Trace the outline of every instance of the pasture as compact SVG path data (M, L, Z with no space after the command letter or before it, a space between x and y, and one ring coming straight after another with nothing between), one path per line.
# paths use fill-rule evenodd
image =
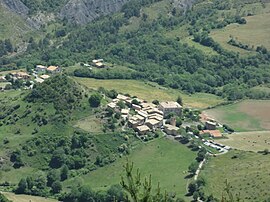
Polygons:
M201 109L206 108L210 106L214 106L223 102L224 100L215 95L203 93L199 93L188 95L176 90L159 86L158 84L150 82L146 82L135 80L118 80L120 79L112 80L100 80L89 78L82 78L74 77L75 80L80 83L89 88L94 89L98 89L99 87L103 87L109 90L114 89L120 93L127 93L132 96L136 96L147 101L151 102L156 99L160 101L171 101L176 100L178 96L181 96L185 105L188 106Z
M10 200L14 202L57 202L58 200L46 198L34 196L26 195L18 195L11 193L7 192L3 192L4 195Z
M92 116L86 117L79 120L78 121L74 126L82 129L88 132L94 133L98 133L102 132L102 124L100 119L97 119L93 114Z
M268 155L264 155L251 152L239 151L231 151L226 154L216 157L211 157L205 165L200 175L205 179L206 183L205 187L203 188L207 196L208 195L213 194L214 196L220 199L224 191L225 185L225 181L228 180L231 190L235 194L240 194L241 201L250 202L263 201L269 198L269 194L270 184L268 183L270 179L269 170L270 163Z
M262 151L265 149L269 149L270 151L270 131L254 131L252 132L244 132L236 133L229 135L228 134L228 139L217 139L216 142L226 145L227 145L233 148L246 151L253 151L255 152Z
M157 187L159 181L160 183L161 190L166 190L170 193L176 193L180 197L184 197L186 190L187 179L185 179L189 165L196 158L196 153L191 151L185 146L177 142L164 138L160 138L145 144L138 144L136 148L131 153L127 158L128 158L130 162L134 162L134 174L139 167L142 178L152 176L152 183L154 191ZM100 168L85 175L68 180L65 184L67 188L70 184L82 183L90 185L94 190L103 190L108 189L111 185L120 183L121 177L125 174L123 166L126 162L126 156L109 165L101 168Z
M270 17L270 13L264 13L262 14L245 17L246 21L247 19L247 24L241 25L237 24L233 24L229 25L225 28L212 31L210 35L213 39L222 45L226 49L238 52L242 54L249 54L253 52L249 51L236 47L233 46L227 43L230 39L230 35L231 36L239 41L244 44L246 44L250 46L254 46L254 50L256 50L256 47L259 46L263 45L264 46L268 49L270 48L270 40L269 36L270 28L270 23L269 19Z
M236 103L224 106L217 107L209 110L205 110L203 113L207 116L212 118L223 124L226 124L233 128L236 132L257 131L261 131L270 130L270 100L247 100Z

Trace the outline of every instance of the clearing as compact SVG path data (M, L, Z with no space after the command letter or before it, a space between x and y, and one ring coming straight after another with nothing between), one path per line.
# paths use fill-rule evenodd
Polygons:
M251 53L251 52L228 44L227 42L230 40L230 36L231 36L236 39L240 42L247 45L256 47L255 48L254 47L255 51L257 46L263 45L264 46L268 49L270 49L270 40L269 36L270 28L270 13L265 13L263 14L245 17L246 21L247 19L247 24L241 25L237 24L233 24L229 25L223 29L215 30L211 32L210 36L216 41L221 44L224 48L241 53Z
M212 118L218 121L223 124L227 124L228 125L238 132L257 131L265 131L270 130L270 100L246 100L237 103L224 106L217 107L209 110L205 110L203 113L207 116Z
M53 199L46 198L34 196L26 195L18 195L11 193L7 192L3 192L4 195L10 200L14 202L57 202L57 200Z
M88 117L87 117L79 120L74 126L82 129L88 132L94 133L98 133L102 132L102 127L103 129L102 125L101 120L95 117L95 115L93 115Z
M121 93L127 93L132 96L136 96L149 102L151 102L156 99L160 101L167 101L176 100L178 96L182 97L183 101L186 105L194 108L198 108L202 109L222 103L224 100L215 95L203 93L199 93L188 95L176 90L159 86L158 84L150 82L146 82L135 80L123 80L119 79L111 80L101 80L90 78L82 78L74 77L75 80L80 83L89 88L96 89L103 87L110 90L113 89Z
M259 201L263 201L269 198L269 194L270 184L268 183L270 179L270 173L269 169L270 163L268 155L264 155L251 152L239 151L231 151L226 154L216 157L211 157L205 165L200 175L206 180L206 185L204 189L207 195L213 194L216 197L221 198L223 192L225 187L225 182L227 179L232 188L231 191L235 194L240 193L241 201L248 201L252 202Z
M251 132L246 132L234 133L230 135L226 136L229 138L227 139L216 139L215 141L222 144L227 145L233 148L246 151L256 151L254 152L262 151L265 149L269 149L270 151L270 131L255 131Z
M134 163L134 174L139 167L142 177L148 177L151 173L152 179L152 183L154 190L157 186L158 182L160 183L161 190L166 190L171 193L175 192L180 197L184 197L186 190L187 179L185 179L189 165L196 158L196 152L192 152L186 146L174 141L165 138L161 138L145 144L139 144L135 150L128 156L129 161ZM69 185L83 182L98 190L103 190L109 188L110 185L119 184L121 180L121 176L125 174L123 166L126 162L126 158L122 158L111 164L93 171L86 175L69 180L64 184L68 187Z

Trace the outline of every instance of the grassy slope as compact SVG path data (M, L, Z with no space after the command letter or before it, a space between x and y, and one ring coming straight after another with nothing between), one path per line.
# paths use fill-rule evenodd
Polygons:
M179 95L183 98L184 103L188 106L199 108L206 108L210 106L214 106L224 101L220 98L211 94L199 93L192 95L188 95L176 90L165 88L154 83L138 81L134 80L99 80L87 78L75 78L75 80L89 88L97 89L99 87L103 87L107 89L114 89L122 93L127 93L133 96L137 96L150 102L156 99L163 101L167 101L176 100Z
M135 170L139 168L143 176L148 176L151 174L153 183L153 187L156 188L158 182L160 182L161 188L163 190L165 189L169 192L176 192L177 196L184 197L186 190L186 186L187 180L183 178L188 174L186 172L191 161L195 160L196 153L191 151L185 146L176 142L163 138L144 144L140 144L128 157L131 162L134 162ZM123 158L108 166L99 169L79 178L70 180L64 184L68 186L77 182L82 181L87 184L96 189L105 189L111 185L120 183L121 175L124 175L124 171L123 166L126 162L126 158Z
M18 39L21 40L25 34L31 31L31 29L22 18L21 18L15 14L9 11L1 5L0 6L0 39L10 38L11 39L17 41ZM8 19L7 17L8 15Z
M264 9L261 4L257 3L256 4L252 4L244 7L242 12L247 12L256 13L256 15L247 17L246 16L247 24L243 25L236 24L232 24L228 26L223 29L215 30L211 32L210 36L212 36L214 40L220 43L224 48L241 53L249 53L251 52L246 50L235 47L226 43L230 40L230 36L232 36L242 43L247 44L251 46L254 45L256 50L256 47L262 45L269 49L270 47L269 33L270 29L270 21L268 20L270 16L270 3L266 3L266 7ZM231 10L232 13L237 11Z
M244 131L250 131L269 130L270 128L269 122L270 118L269 110L270 110L270 100L247 100L238 103L219 107L205 111L206 114L222 123L227 124L239 132Z
M29 201L34 202L57 202L57 200L46 198L39 197L26 195L16 195L12 193L4 192L3 194L10 200L12 200L14 202L31 202Z
M233 193L240 193L240 196L243 201L262 201L269 198L269 194L270 184L268 183L270 179L269 170L270 162L268 156L249 152L233 151L224 155L213 158L211 158L202 171L201 174L206 180L206 185L205 190L208 195L212 194L215 196L220 198L224 189L225 185L226 178L231 185ZM235 154L239 158L232 159Z
M228 136L228 139L217 139L216 141L222 144L230 146L230 147L246 151L255 151L255 152L259 151L263 151L265 149L269 149L270 151L270 131L254 131L252 132L242 132L233 134Z

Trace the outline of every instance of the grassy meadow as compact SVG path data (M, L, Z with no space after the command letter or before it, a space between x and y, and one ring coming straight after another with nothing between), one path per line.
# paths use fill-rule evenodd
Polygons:
M200 175L206 180L206 185L204 189L207 195L212 194L220 199L224 192L225 184L226 179L230 183L231 191L235 194L240 193L240 197L243 201L248 202L263 201L269 198L269 194L270 184L268 183L270 179L269 169L270 163L268 155L264 155L251 152L237 151L232 151L228 153L217 157L211 157L205 165Z
M206 108L210 106L214 106L223 102L224 100L214 95L203 93L197 93L192 95L188 95L176 90L163 87L155 83L139 81L137 80L118 80L120 79L112 80L100 80L89 78L78 78L74 77L75 80L80 83L89 88L96 89L100 87L104 87L106 89L114 89L121 93L127 93L132 96L136 96L140 98L151 102L156 99L160 101L169 101L176 100L178 96L181 96L185 105L188 106L201 109Z
M215 30L211 32L210 36L216 41L222 45L226 49L238 52L241 54L249 54L252 52L236 47L232 46L227 43L230 39L230 35L231 36L239 41L244 44L255 47L254 49L256 50L256 47L261 45L265 46L268 50L270 47L270 41L269 37L270 27L270 20L269 22L270 15L269 11L270 5L269 2L265 8L258 8L257 14L252 16L245 17L247 24L242 25L236 24L232 24L222 29Z
M160 138L145 144L139 144L131 153L128 157L130 162L134 162L134 174L139 167L142 177L148 177L151 173L153 189L157 187L158 181L160 183L161 190L166 190L171 193L175 192L180 197L184 197L186 190L187 179L185 179L189 165L196 158L196 153L191 151L185 146L176 142L164 138ZM68 180L65 184L67 188L70 184L85 183L98 190L103 190L109 188L110 185L119 184L121 180L121 176L125 174L123 166L126 162L126 158L124 157L114 163L91 172L89 174Z
M228 139L217 139L216 142L226 145L227 145L233 148L242 150L247 151L253 151L255 152L262 151L265 149L269 149L270 151L270 131L254 131L250 132L241 132L228 135Z
M10 200L14 202L57 202L57 200L46 198L34 196L26 195L18 195L11 193L7 192L3 192L4 195Z
M270 130L270 112L269 114L270 108L270 100L246 100L237 103L224 106L217 107L209 110L205 110L204 112L207 116L215 119L223 124L227 124L231 127L237 132L256 131L265 131Z

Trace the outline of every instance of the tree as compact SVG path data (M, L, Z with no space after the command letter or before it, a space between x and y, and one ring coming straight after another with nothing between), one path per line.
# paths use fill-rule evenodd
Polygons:
M89 99L89 102L91 107L95 107L95 108L99 106L101 104L102 96L100 94L96 93L94 94L92 94Z
M69 170L66 164L65 163L62 167L60 173L61 171L60 176L61 181L63 181L69 178L68 177Z
M183 105L182 97L178 96L177 101L177 103L181 105L182 107Z
M188 186L188 191L190 195L194 195L192 194L197 190L197 186L196 182L191 182Z
M58 149L54 151L52 157L51 156L50 167L53 168L60 168L65 162L65 153L63 149Z
M18 186L16 190L15 191L16 194L22 194L26 193L27 189L28 185L27 187L27 182L25 178L22 178L18 184Z
M124 109L126 105L125 104L124 102L120 100L120 101L117 102L117 106L121 108L119 109Z
M60 176L58 170L55 170L53 169L49 171L47 175L47 186L51 187L53 183L60 180Z
M196 175L195 174L198 168L199 164L198 162L192 162L189 166L188 169L189 171L192 175Z
M107 192L107 201L125 201L126 197L127 197L123 191L122 187L119 185L112 185L108 191Z
M152 103L156 105L159 105L159 101L157 100L153 100Z
M62 189L62 183L61 185L60 181L56 181L52 184L51 189L52 187L52 192L55 194L60 192Z

